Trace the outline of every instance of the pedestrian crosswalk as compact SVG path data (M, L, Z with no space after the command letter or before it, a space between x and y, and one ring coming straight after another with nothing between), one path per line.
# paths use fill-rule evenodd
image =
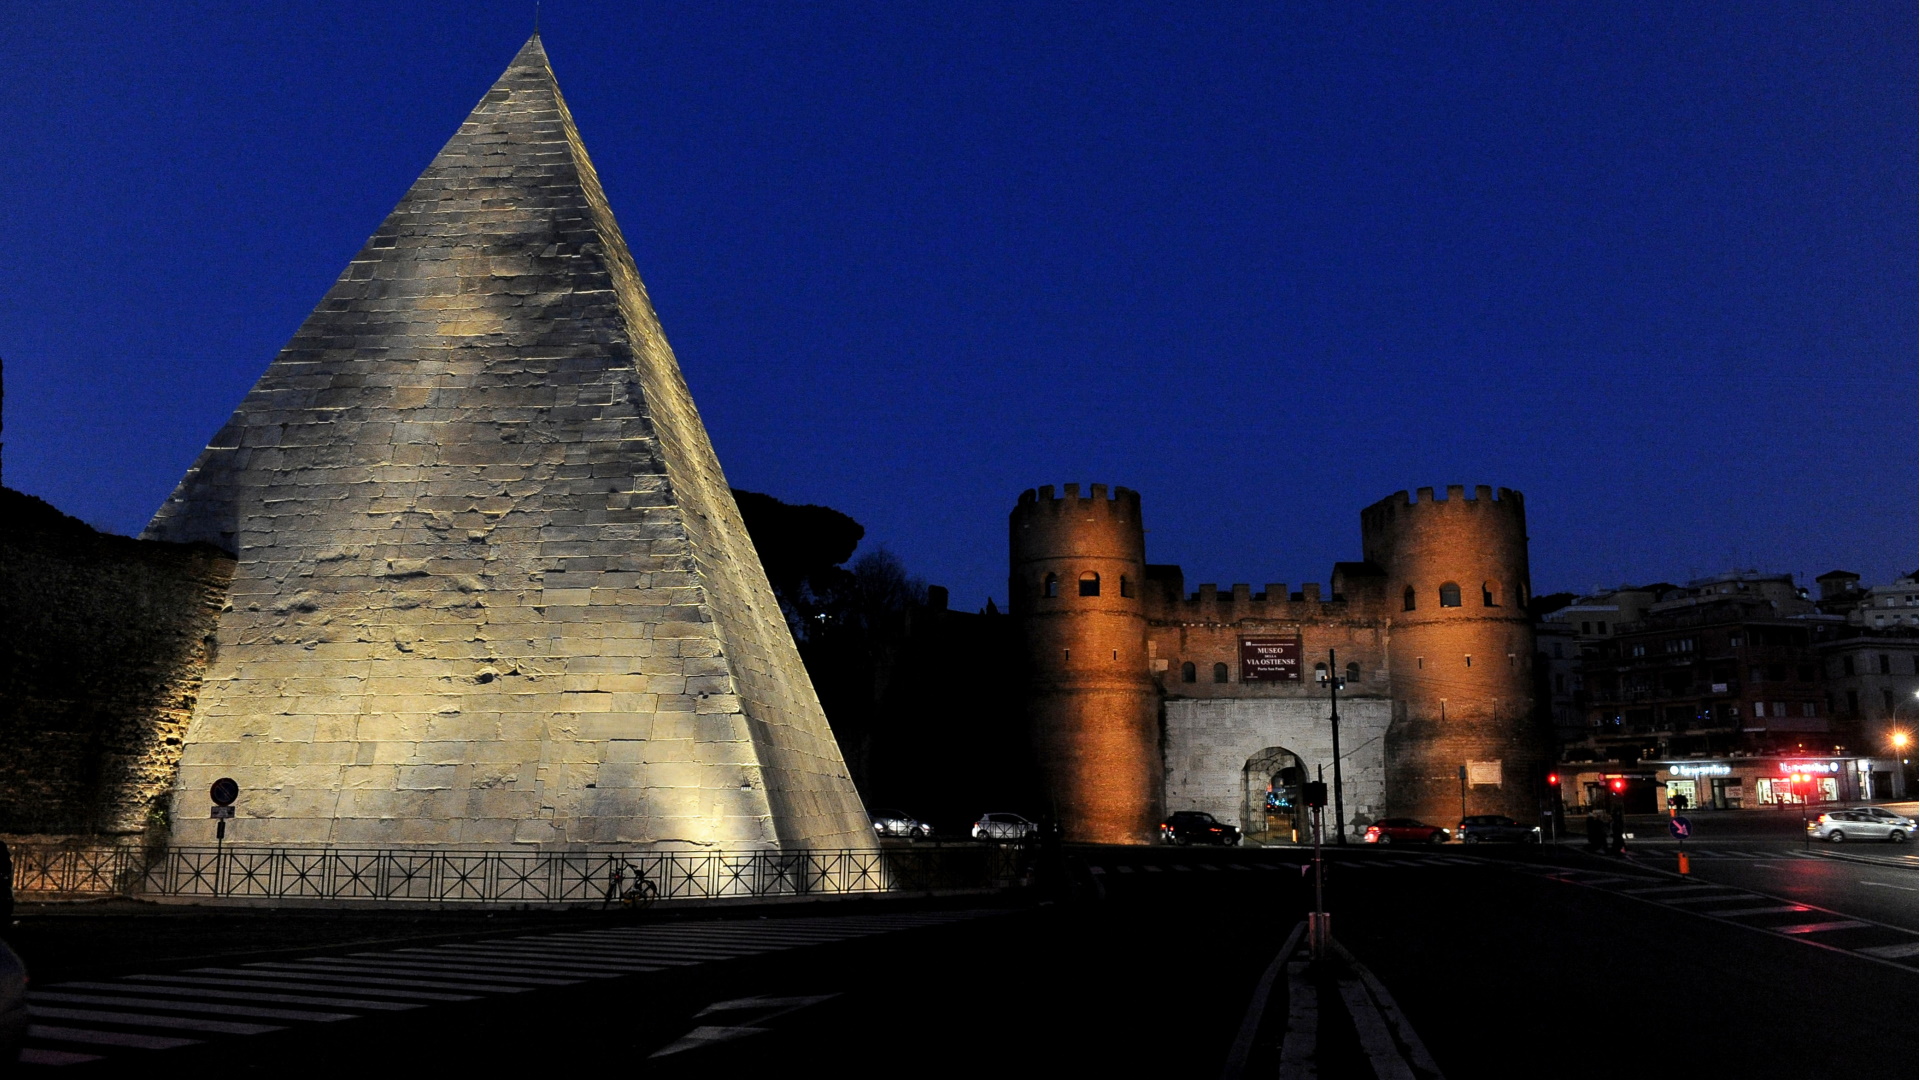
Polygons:
M300 1025L337 1023L376 1013L392 1013L646 973L949 923L985 915L991 911L952 911L756 920L749 922L688 922L599 928L354 953L193 968L181 972L133 974L113 979L74 980L37 987L28 995L29 1024L22 1065L71 1066L130 1051L159 1051L200 1044L216 1038L260 1035Z
M1514 864L1515 871L1537 875L1548 880L1614 894L1624 898L1781 937L1833 951L1844 952L1911 970L1920 966L1920 935L1909 929L1849 916L1823 908L1737 887L1674 877L1573 868Z

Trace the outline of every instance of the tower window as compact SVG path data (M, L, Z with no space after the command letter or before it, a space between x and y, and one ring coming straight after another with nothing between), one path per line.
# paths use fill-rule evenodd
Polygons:
M1346 667L1346 680L1349 684L1358 683L1361 674L1360 665L1356 662L1350 662Z
M1424 666L1424 657L1416 657L1416 670L1423 670Z
M1227 664L1223 663L1215 663L1213 666L1213 681L1216 683L1225 683L1229 681L1229 672Z
M1482 586L1483 607L1500 607L1497 582L1491 581L1485 581Z
M1412 586L1408 586L1404 591L1403 596L1403 610L1408 611L1416 610L1417 605L1416 598L1416 591Z
M1049 598L1053 598L1058 596L1058 578L1056 574L1052 573L1048 573L1045 577L1043 587L1043 596Z
M1119 580L1120 595L1124 598L1130 598L1134 596L1133 584L1129 576L1122 574Z
M1469 654L1465 656L1465 666L1471 669L1473 662L1472 656Z
M1197 679L1196 667L1193 662L1189 661L1181 664L1181 681L1184 683L1195 683Z
M1441 607L1445 608L1452 607L1456 608L1461 606L1461 593L1460 586L1456 583L1448 582L1439 587L1439 602Z
M1096 597L1100 595L1100 579L1097 573L1089 571L1081 573L1078 584L1079 595L1083 597Z

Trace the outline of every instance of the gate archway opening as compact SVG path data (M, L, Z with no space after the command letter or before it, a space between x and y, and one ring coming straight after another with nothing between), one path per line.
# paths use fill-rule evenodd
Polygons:
M1243 769L1243 834L1262 844L1301 842L1309 838L1310 826L1307 809L1302 800L1304 783L1309 779L1304 761L1295 753L1283 747L1268 747L1249 757Z

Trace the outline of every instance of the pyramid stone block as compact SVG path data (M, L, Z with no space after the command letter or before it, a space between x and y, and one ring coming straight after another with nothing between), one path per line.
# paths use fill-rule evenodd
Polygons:
M239 560L208 676L186 735L175 798L175 842L210 842L203 792L217 776L233 776L243 789L230 839L242 843L471 847L683 843L729 848L871 848L873 834L685 383L536 36L530 40L284 348L148 525L148 538L216 543Z

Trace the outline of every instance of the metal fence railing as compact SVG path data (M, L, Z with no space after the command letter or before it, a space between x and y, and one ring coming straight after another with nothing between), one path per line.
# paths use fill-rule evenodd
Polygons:
M14 848L14 892L21 897L140 896L149 898L470 903L602 904L644 876L661 899L788 898L816 895L989 889L1010 886L1027 871L1026 851L996 844L836 850L518 852L477 850L208 847L145 848L133 846L21 845Z

